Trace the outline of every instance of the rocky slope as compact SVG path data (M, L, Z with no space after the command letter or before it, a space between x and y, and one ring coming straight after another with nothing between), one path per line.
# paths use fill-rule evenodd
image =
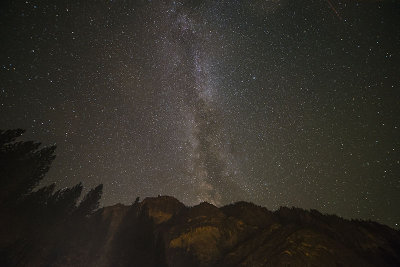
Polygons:
M172 197L162 196L154 198L147 198L130 206L118 205L102 208L83 224L79 226L80 231L66 234L59 243L45 243L42 253L36 254L28 261L34 266L44 265L57 266L400 266L400 232L374 222L344 220L336 216L322 214L314 210L309 211L293 208L282 208L274 212L250 203L240 202L219 208L207 203L202 203L193 207L187 207Z

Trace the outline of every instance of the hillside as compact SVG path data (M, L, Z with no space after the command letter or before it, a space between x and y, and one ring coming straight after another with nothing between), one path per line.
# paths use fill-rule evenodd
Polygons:
M314 210L308 211L295 208L281 208L274 212L248 202L240 202L219 208L207 203L202 203L193 207L187 207L174 198L166 196L147 198L130 206L118 205L102 208L84 222L75 233L63 231L57 242L42 242L42 247L36 249L36 253L29 253L19 264L25 266L189 266L400 266L400 232L375 222L346 220L332 215L324 215ZM14 255L12 249L8 248L8 255Z

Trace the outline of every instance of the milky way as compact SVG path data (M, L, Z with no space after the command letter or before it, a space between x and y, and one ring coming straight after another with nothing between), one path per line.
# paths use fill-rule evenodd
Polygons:
M350 218L371 219L397 227L400 219L398 208L400 201L400 115L399 45L400 41L400 7L398 1L283 0L203 1L114 1L93 2L87 1L2 1L0 25L2 35L0 65L0 128L23 128L27 130L24 138L40 141L45 145L57 144L57 158L42 184L56 183L57 187L71 186L82 181L86 189L104 183L102 204L131 203L139 196L171 195L191 206L205 200L218 206L241 200L250 201L273 210L281 206L312 208Z
M171 29L176 28L176 35L172 34L170 38L179 40L175 47L181 48L182 57L187 59L185 66L189 70L189 82L184 85L187 97L183 102L182 109L186 115L184 123L186 128L188 147L187 155L188 159L187 173L196 192L192 192L196 198L196 202L207 201L213 204L219 205L244 198L238 183L237 171L233 168L232 155L226 148L230 138L225 134L221 124L222 116L217 108L218 102L215 98L218 91L217 85L214 81L216 75L212 71L212 59L203 47L210 41L209 31L203 25L202 31L197 30L203 21L197 22L183 9L178 13L174 5L172 14L173 18ZM163 55L167 57L177 52L169 51Z

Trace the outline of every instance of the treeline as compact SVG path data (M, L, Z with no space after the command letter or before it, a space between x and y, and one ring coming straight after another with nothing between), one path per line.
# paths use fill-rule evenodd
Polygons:
M25 131L18 128L15 130L0 130L0 266L35 266L35 262L40 262L41 264L61 262L68 262L64 255L79 253L79 245L85 242L84 238L89 238L85 233L90 217L99 206L103 186L100 185L88 192L80 202L83 187L81 183L69 188L55 190L55 183L35 190L48 171L52 162L55 158L54 154L56 146L45 147L41 148L41 143L29 141L16 141ZM63 255L59 255L59 251L63 251ZM65 240L66 236L72 237Z

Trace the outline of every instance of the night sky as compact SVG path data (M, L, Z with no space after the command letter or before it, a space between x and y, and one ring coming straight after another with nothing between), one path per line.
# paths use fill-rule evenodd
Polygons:
M123 1L60 1L56 0L28 1L8 0L0 3L0 129L22 128L27 130L23 139L40 141L45 145L57 145L57 157L42 184L56 183L59 189L82 182L86 189L104 183L103 206L119 203L131 204L137 197L171 195L190 206L205 200L218 206L240 200L250 201L274 210L281 206L311 208L349 218L371 219L395 227L400 225L400 1L344 0L299 0L161 1L151 0Z

